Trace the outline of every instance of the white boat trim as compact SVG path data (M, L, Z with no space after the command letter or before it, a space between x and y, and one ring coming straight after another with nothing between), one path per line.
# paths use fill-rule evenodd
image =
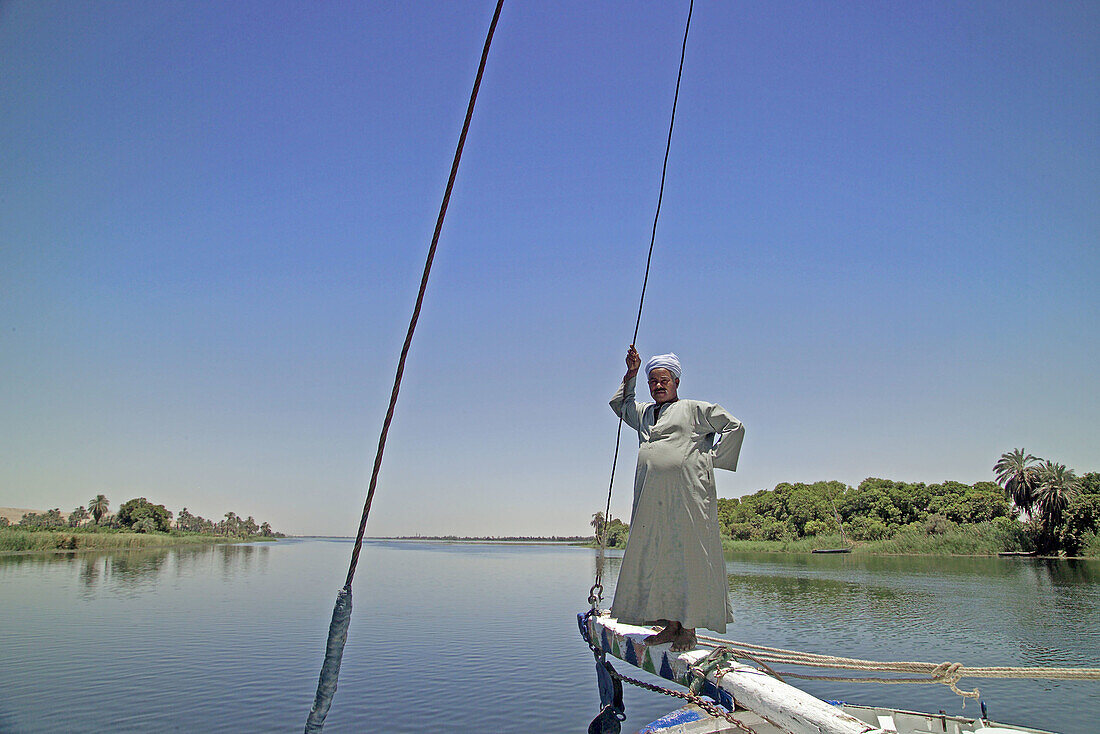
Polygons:
M750 666L735 664L718 682L720 687L738 706L752 711L781 730L793 734L881 734L887 730L867 723L799 689L782 682ZM671 652L669 644L647 647L642 640L653 632L648 628L621 623L607 615L588 617L589 636L592 642L610 655L686 687L690 685L692 678L691 667L708 655L709 650L701 649L680 653ZM709 684L703 693L720 699L720 692L716 686L716 675L712 673L708 678Z
M999 724L943 714L936 715L889 708L860 706L842 702L831 702L848 713L867 722L876 722L883 730L905 734L1052 734L1043 730ZM744 734L744 730L720 718L713 717L693 704L689 704L658 719L639 729L635 734ZM756 734L784 734L754 713L739 709L734 716L741 724Z
M862 706L840 702L826 702L750 666L736 664L718 680L716 672L708 675L702 693L731 709L737 708L736 717L750 728L763 734L778 731L784 734L1011 734L1053 734L1043 730L942 714L936 715L891 708ZM709 650L701 649L680 653L671 652L671 644L646 646L642 640L653 632L650 628L620 623L605 612L600 615L578 615L589 641L609 655L687 688L693 680L692 667L709 655ZM693 734L738 732L735 727L718 719L696 716L705 713L689 705L639 731L675 734Z

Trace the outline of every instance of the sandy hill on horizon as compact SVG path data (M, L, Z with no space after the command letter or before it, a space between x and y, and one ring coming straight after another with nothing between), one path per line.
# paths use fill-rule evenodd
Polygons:
M4 517L8 519L11 524L17 524L22 518L24 514L32 512L42 514L48 510L34 509L4 507L0 507L0 517ZM69 513L62 511L62 517L67 520Z

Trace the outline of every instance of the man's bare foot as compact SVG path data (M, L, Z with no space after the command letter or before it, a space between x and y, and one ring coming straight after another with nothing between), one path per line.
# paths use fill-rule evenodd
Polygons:
M649 646L665 644L673 641L683 629L679 622L673 621L667 624L660 632L646 637L643 641L645 645Z
M698 640L694 629L680 627L679 632L674 636L670 650L673 652L685 652L693 650L698 646Z

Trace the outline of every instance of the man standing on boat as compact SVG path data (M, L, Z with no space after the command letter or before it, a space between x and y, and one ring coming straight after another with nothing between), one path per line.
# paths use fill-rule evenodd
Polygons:
M717 500L713 467L735 470L744 434L743 424L718 405L677 397L682 367L675 354L655 355L644 368L654 403L635 403L635 384L641 361L633 344L626 355L627 373L609 405L639 436L639 450L629 537L615 592L611 615L625 623L663 625L663 630L645 639L647 645L671 643L673 652L695 649L697 626L723 633L733 619L717 514Z

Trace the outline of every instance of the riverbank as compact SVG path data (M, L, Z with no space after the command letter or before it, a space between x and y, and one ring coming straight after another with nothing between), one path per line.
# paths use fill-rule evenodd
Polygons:
M246 538L196 534L133 533L129 532L92 532L40 530L30 531L13 528L0 528L0 554L85 550L139 549L187 545L220 544L276 540L275 538L254 536Z
M958 527L933 536L917 530L902 530L890 538L871 541L846 541L838 534L817 536L795 539L768 541L738 540L723 538L723 550L731 552L806 553L818 550L849 548L852 554L869 555L981 556L993 557L1003 553L1031 551L1021 545L1018 538L1008 536L990 523ZM1081 549L1078 558L1100 558L1100 544L1093 543Z
M903 529L889 538L869 541L852 541L837 534L825 534L795 539L763 540L738 540L722 537L723 550L729 552L782 553L801 554L815 551L848 548L852 554L867 555L978 556L994 557L1002 553L1022 553L1034 550L1024 546L1025 538L1022 534L1009 531L992 523L954 526L940 533L930 534L921 529ZM1100 558L1100 542L1095 538L1080 548L1077 558ZM595 548L599 545L592 539L578 545Z
M416 536L372 536L367 539L374 540L428 541L465 542L534 543L558 543L577 544L591 540L591 536L456 536L452 535L444 536L428 536L418 535Z

